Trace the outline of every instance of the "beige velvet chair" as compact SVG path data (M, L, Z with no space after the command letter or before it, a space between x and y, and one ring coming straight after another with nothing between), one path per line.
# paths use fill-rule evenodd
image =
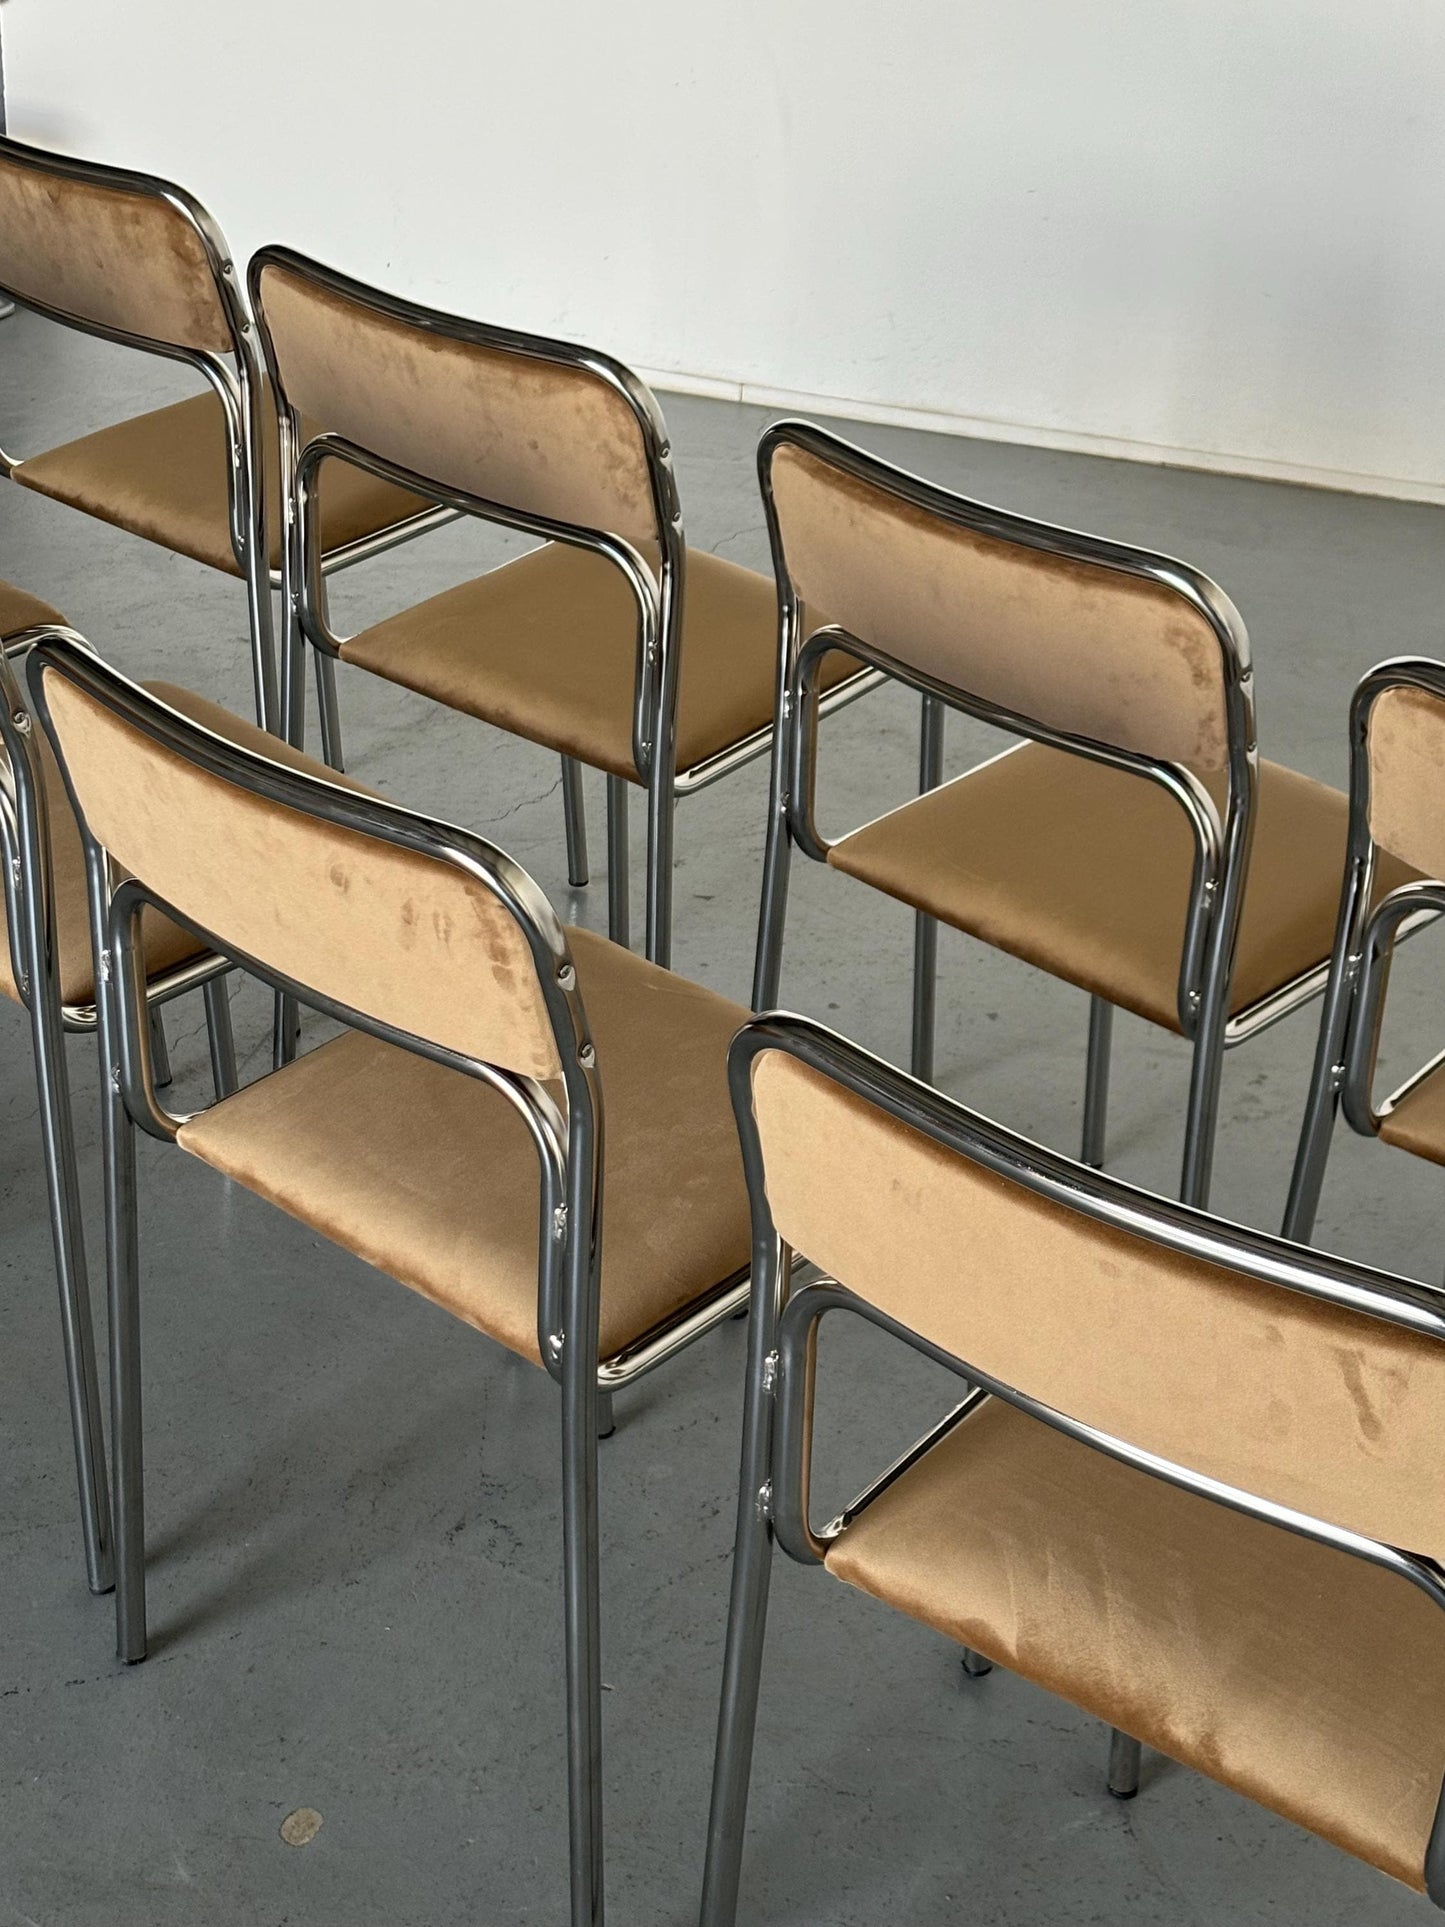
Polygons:
M134 1136L137 1127L180 1147L545 1370L560 1384L573 1899L575 1927L601 1921L600 1689L597 1602L597 1435L613 1393L746 1303L749 1238L746 1192L726 1087L726 1046L746 1014L734 1005L584 930L564 930L527 874L484 840L367 795L291 749L264 757L193 721L62 640L37 646L28 678L83 821L94 890L105 895L102 1032L107 1060L121 1067L106 1110L118 1647L127 1660L146 1652ZM135 921L149 904L278 990L341 1020L343 1033L208 1110L183 1118L164 1111L154 1086L138 1003Z
M230 249L213 219L186 190L151 176L97 165L0 137L0 287L27 306L86 333L187 364L206 380L206 392L30 456L0 454L0 471L30 489L246 582L258 721L277 727L271 591L280 581L282 514L275 406L264 381ZM359 470L337 466L326 478L320 538L327 570L347 566L450 518L446 511Z
M1146 1194L1017 1137L802 1018L757 1019L733 1045L731 1075L753 1210L753 1301L738 1522L702 1925L732 1927L736 1907L773 1545L879 1599L1445 1903L1445 1584L1438 1420L1445 1391L1445 1292L1315 1253ZM832 1311L850 1311L957 1373L967 1386L957 1407L828 1525L815 1524L808 1501L818 1323ZM786 1298L783 1282L796 1253L825 1275Z
M26 1007L30 1019L49 1210L55 1255L88 1584L99 1594L113 1584L107 1480L65 1039L67 1034L95 1035L97 1019L86 871L80 835L53 755L42 733L35 731L15 672L40 636L70 632L54 608L0 581L0 853L4 860L3 938L0 942L0 995ZM218 1096L236 1089L236 1072L223 961L213 957L191 934L152 912L143 925L143 949L153 1053L166 1077L162 1010L171 1000L199 987L205 995L213 1076ZM235 722L211 704L163 685L150 685L212 727L222 722L244 741L261 741L260 731Z
M754 1006L763 1011L778 1002L789 862L793 847L915 909L914 1071L932 1079L936 925L939 920L1084 989L1092 998L1082 1158L1103 1164L1111 1019L1116 1005L1191 1041L1193 1054L1180 1192L1188 1203L1207 1204L1223 1054L1319 993L1327 973L1349 814L1346 796L1257 755L1249 643L1237 612L1219 586L1185 563L978 504L923 482L806 423L784 422L765 433L758 458L780 586L788 714L776 744ZM838 643L924 696L924 795L831 843L817 831L813 809L816 732L812 695L823 663ZM1012 750L940 786L943 716L954 707L1026 739ZM1374 883L1383 892L1414 875L1392 856L1381 856ZM828 609L834 623L812 633L802 605Z
M1285 1219L1285 1235L1307 1241L1313 1232L1335 1119L1341 1106L1352 1129L1440 1165L1445 1163L1445 1052L1439 1052L1376 1106L1373 1089L1391 957L1399 941L1445 914L1445 663L1403 657L1382 663L1363 678L1353 696L1350 715L1351 788L1349 841L1334 946L1310 1090Z
M289 739L297 742L305 638L323 660L339 659L563 753L573 882L587 879L575 860L581 816L580 764L607 774L610 933L629 942L628 785L644 787L648 801L646 951L654 961L669 963L674 803L768 751L777 675L777 601L772 581L711 554L687 552L665 425L653 396L629 370L603 352L438 313L376 290L283 247L265 247L251 262L250 293L294 462L286 462L297 589L286 599L300 630L289 650ZM459 510L545 538L542 547L348 638L330 630L317 581L316 465L330 456L403 486L420 487ZM838 657L824 675L829 706L858 694L872 680Z

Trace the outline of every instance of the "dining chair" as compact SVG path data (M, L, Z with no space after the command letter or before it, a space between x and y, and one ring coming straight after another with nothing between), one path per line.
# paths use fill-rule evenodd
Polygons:
M1445 912L1445 665L1426 659L1398 657L1371 669L1355 690L1350 711L1350 821L1335 937L1314 1065L1284 1224L1285 1235L1307 1243L1313 1233L1334 1126L1340 1108L1353 1131L1445 1165L1445 1052L1438 1052L1376 1106L1373 1089L1390 965L1398 943Z
M291 547L282 679L289 740L299 743L307 645L323 663L346 662L563 754L568 831L582 822L581 764L606 772L608 807L609 930L615 942L630 942L627 809L630 784L647 791L646 955L670 963L674 804L769 751L778 663L776 590L770 579L711 554L687 550L666 427L654 396L628 368L602 351L442 313L377 290L287 248L270 246L252 257L248 280L269 374L280 405ZM341 463L542 541L521 557L346 638L330 628L318 575L317 469ZM825 709L850 700L879 680L837 656L819 672ZM340 738L322 740L327 761L341 765Z
M16 672L40 637L64 633L84 648L57 610L7 583L0 582L0 856L4 869L0 994L27 1009L30 1022L49 1213L60 1296L63 1342L88 1585L97 1594L109 1590L113 1577L103 1421L98 1389L72 1104L65 1048L66 1034L95 1035L97 1012L85 865L80 835L53 755L41 732L36 731ZM213 1079L218 1097L236 1089L236 1068L224 961L205 951L190 933L156 915L147 915L141 935L152 1051L162 1075L169 1078L162 1012L171 1001L199 988L205 1000ZM149 685L212 725L224 716L215 706L161 684ZM238 724L243 735L256 740L260 732Z
M753 1285L737 1529L701 1923L731 1927L736 1917L773 1548L869 1594L1445 1904L1445 1579L1445 1515L1437 1469L1445 1364L1445 1292L1311 1251L1148 1194L1017 1136L801 1017L754 1020L732 1046L730 1075L753 1211ZM818 1327L832 1312L850 1313L965 1380L959 1403L829 1523L817 1523L810 1497ZM789 1262L801 1253L823 1277L786 1295Z
M758 462L780 592L784 694L774 752L754 1009L778 1003L790 861L794 848L911 906L916 913L912 1069L932 1081L938 922L949 924L1090 993L1082 1160L1103 1165L1113 1009L1120 1007L1191 1042L1192 1058L1180 1191L1185 1202L1208 1204L1223 1055L1320 993L1327 974L1350 807L1345 795L1257 755L1251 661L1245 626L1223 590L1187 563L973 502L908 474L813 426L790 420L765 431ZM840 647L923 697L922 795L831 843L815 823L817 720L813 698L820 664ZM949 783L941 783L943 717L952 708L1026 739ZM1375 884L1388 891L1413 874L1382 854ZM829 610L832 623L812 630L804 606Z
M0 137L0 288L28 307L76 330L187 365L208 384L202 393L26 457L0 452L0 472L19 484L246 583L257 721L278 728L271 594L281 584L282 512L276 407L264 380L234 258L216 221L184 188L150 175L93 163ZM363 472L338 466L326 478L320 537L325 571L345 568L453 518L449 512Z
M572 1898L575 1927L602 1920L597 1445L614 1393L747 1304L748 1204L727 1091L726 1045L746 1014L737 1006L587 931L562 928L534 882L490 842L370 795L299 754L242 749L62 639L37 644L27 675L82 824L102 960L102 1054L118 1068L105 1113L118 1652L137 1661L146 1650L135 1131L172 1143L544 1369L560 1385ZM167 1112L155 1088L140 1005L135 919L149 905L264 982L341 1023L342 1033L194 1116Z

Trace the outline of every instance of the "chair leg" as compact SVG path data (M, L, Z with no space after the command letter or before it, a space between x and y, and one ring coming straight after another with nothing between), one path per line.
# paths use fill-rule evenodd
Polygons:
M938 921L922 912L915 913L911 1066L913 1076L930 1083L934 1074ZM937 697L922 697L920 737L919 793L923 794L937 787L942 777L945 707Z
M962 1668L966 1676L971 1679L986 1677L993 1669L993 1662L971 1648L964 1647L962 1651Z
M345 769L334 657L324 651L314 650L322 755L327 766L339 773Z
M230 1006L229 985L225 975L209 980L204 987L204 993L213 1084L217 1101L233 1095L239 1086Z
M152 1006L149 1013L150 1045L154 1082L157 1089L165 1089L171 1085L173 1077L163 1016L160 1007Z
M1119 1800L1133 1799L1139 1789L1142 1750L1139 1742L1117 1730L1112 1730L1111 1737L1107 1783L1109 1794Z
M1106 1132L1112 1033L1114 1008L1107 1000L1093 995L1090 1007L1081 1161L1092 1168L1103 1169L1106 1161Z
M60 1299L63 1343L79 1494L87 1583L92 1593L103 1594L115 1584L103 1417L100 1398L64 1042L58 1008L48 1008L44 987L32 1001L32 1027L48 1201Z
M104 1135L114 1507L117 1654L130 1664L146 1656L143 1452L138 1235L134 1128L117 1089L107 1088L104 1115Z
M583 1360L565 1364L562 1402L564 1574L572 1927L603 1927L603 1841L601 1756L602 1740L597 1436L599 1423L599 1399L595 1371Z
M778 1246L766 1296L759 1296L760 1269L756 1255L735 1546L699 1927L735 1927L771 1575L773 1531L767 1496L770 1488L774 1398L768 1366L790 1269L789 1253Z
M671 967L674 840L676 793L670 774L664 773L650 779L648 793L647 855L645 922L645 954L649 960L665 968Z
M630 948L630 882L628 820L628 785L625 779L609 774L607 780L608 887L609 935L614 943Z
M586 887L589 881L589 871L585 801L580 764L575 758L563 755L561 759L562 785L569 885L575 889Z
M1345 1039L1350 1019L1353 987L1348 970L1348 958L1357 943L1358 905L1352 900L1345 915L1345 936L1337 938L1322 1013L1301 1135L1294 1165L1282 1229L1284 1237L1307 1244L1312 1237L1339 1107Z

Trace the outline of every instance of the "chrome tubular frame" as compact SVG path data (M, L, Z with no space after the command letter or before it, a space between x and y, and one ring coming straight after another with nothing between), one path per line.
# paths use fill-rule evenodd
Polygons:
M1063 529L963 498L917 478L806 422L784 420L769 427L759 443L758 466L781 602L778 704L753 1004L761 1012L778 1003L791 850L825 863L830 846L814 823L819 678L824 656L837 649L861 661L870 672L914 688L924 699L1013 733L1135 774L1162 786L1183 809L1195 843L1190 898L1177 992L1180 1029L1193 1048L1180 1195L1193 1205L1208 1203L1223 1050L1251 1030L1231 1034L1228 1013L1236 944L1255 815L1258 766L1249 644L1239 613L1216 583L1184 563L1098 537ZM1222 820L1209 791L1188 768L1049 727L922 673L834 625L802 635L802 608L790 575L771 485L771 461L779 446L794 446L908 504L988 537L1143 578L1171 590L1206 620L1219 643L1228 735L1227 794ZM932 1067L933 937L917 918L912 1063ZM1095 1019L1092 1023L1085 1147L1102 1161L1104 1094L1107 1090L1108 1028ZM919 775L931 788L937 759L929 747L927 719ZM1286 1013L1273 1010L1255 1028Z
M1395 944L1445 913L1445 884L1428 882L1395 890L1372 909L1376 848L1370 832L1369 731L1375 702L1391 688L1417 688L1445 700L1445 665L1423 658L1402 657L1385 661L1366 674L1353 694L1350 710L1350 804L1347 854L1336 931L1310 1084L1284 1220L1284 1235L1303 1243L1312 1236L1336 1117L1343 1100L1351 1128L1372 1136L1386 1114L1437 1065L1439 1058L1424 1066L1375 1111L1370 1093L1390 957Z
M827 1278L786 1294L787 1253L773 1225L751 1095L753 1061L764 1051L782 1051L950 1151L1051 1202L1169 1250L1444 1341L1445 1291L1305 1250L1278 1238L1213 1219L1200 1209L1151 1196L1045 1149L981 1117L807 1019L777 1014L755 1019L734 1041L729 1068L753 1215L754 1270L738 1520L701 1917L702 1927L734 1927L774 1542L801 1563L821 1563L832 1540L944 1435L989 1397L997 1397L1090 1448L1202 1498L1369 1562L1411 1583L1445 1611L1445 1577L1433 1563L1218 1481L1081 1423L934 1345ZM833 1310L849 1310L955 1373L970 1386L961 1402L829 1525L815 1530L808 1515L812 1389L818 1323ZM1430 1897L1445 1906L1445 1804L1439 1801L1424 1872Z
M560 1109L544 1085L417 1037L326 996L203 930L136 880L113 877L108 857L83 826L97 955L102 1063L108 1067L104 1121L110 1297L118 1651L128 1661L145 1657L145 1596L135 1131L172 1141L185 1119L167 1110L157 1095L138 939L139 915L151 904L283 997L489 1085L516 1107L527 1126L539 1158L538 1344L544 1367L561 1389L573 1927L602 1927L601 1715L598 1598L597 1439L612 1395L732 1314L748 1297L746 1277L723 1280L712 1295L614 1358L598 1362L602 1189L603 1097L594 1048L564 930L531 877L495 846L464 830L255 755L164 707L68 638L51 634L36 643L28 673L34 707L49 730L43 676L55 670L151 741L236 788L336 827L436 860L483 885L503 903L527 938L561 1062L566 1106Z
M71 1100L64 1042L66 1033L95 1033L98 1019L94 1005L65 1004L61 997L45 780L30 712L13 667L41 640L61 635L80 650L87 646L74 631L40 628L18 633L0 646L0 850L11 973L31 1023L49 1211L61 1304L62 1332L88 1585L98 1595L113 1586L110 1507ZM206 993L213 1074L218 1098L236 1089L235 1060L223 974L229 967L224 959L204 955L154 976L145 991L153 1018L164 1003L199 987Z

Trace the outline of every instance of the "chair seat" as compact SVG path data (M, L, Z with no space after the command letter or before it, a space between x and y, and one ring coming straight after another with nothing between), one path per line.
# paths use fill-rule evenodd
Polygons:
M64 617L48 604L7 582L0 580L0 641L7 640L30 628L46 626L67 627Z
M1445 1764L1445 1615L1411 1584L1350 1556L1243 1516L1118 1463L993 1399L953 1431L846 1528L827 1553L831 1572L1148 1744L1300 1823L1418 1889ZM1276 1796L1290 1786L1292 1807Z
M1030 743L897 809L835 844L828 859L835 867L984 941L1173 1031L1180 1032L1177 991L1191 880L1194 841L1182 808L1158 784L1071 753ZM1279 765L1261 763L1255 832L1231 994L1231 1016L1240 1013L1329 959L1345 862L1349 802L1343 794ZM1376 870L1379 894L1415 877L1415 873L1382 851Z
M228 439L222 404L209 389L201 395L131 419L22 461L11 471L15 482L235 577L241 574L230 537ZM432 507L432 503L339 460L326 463L320 476L323 540L328 551L390 527ZM281 530L279 459L273 410L264 408L265 464L272 569L280 568Z
M540 1362L537 1334L539 1176L536 1151L520 1115L497 1091L461 1073L360 1033L348 1032L189 1121L178 1134L183 1148L529 1360ZM748 1015L736 1005L583 930L567 932L597 1051L605 1105L601 1357L613 1356L749 1265L749 1211L726 1075L727 1044Z
M635 599L618 569L595 553L552 542L360 633L342 648L342 659L466 713L633 782L640 780L631 750L637 656ZM687 559L675 764L684 771L772 724L777 670L778 618L774 581L713 555L692 550ZM827 663L829 686L859 667L849 658L833 655Z
M1437 1164L1445 1164L1445 1066L1441 1066L1414 1088L1381 1123L1378 1134L1382 1141Z
M94 979L85 860L79 829L51 746L43 731L36 731L45 778L57 942L58 970L61 1000L66 1006L89 1007L95 1003ZM149 682L144 687L207 728L271 757L325 776L329 781L345 781L227 710L191 692L163 682ZM204 947L189 933L147 907L142 916L142 935L148 976L154 977L204 952ZM5 905L0 896L0 995L20 1002L11 964ZM0 619L8 604L0 598Z

